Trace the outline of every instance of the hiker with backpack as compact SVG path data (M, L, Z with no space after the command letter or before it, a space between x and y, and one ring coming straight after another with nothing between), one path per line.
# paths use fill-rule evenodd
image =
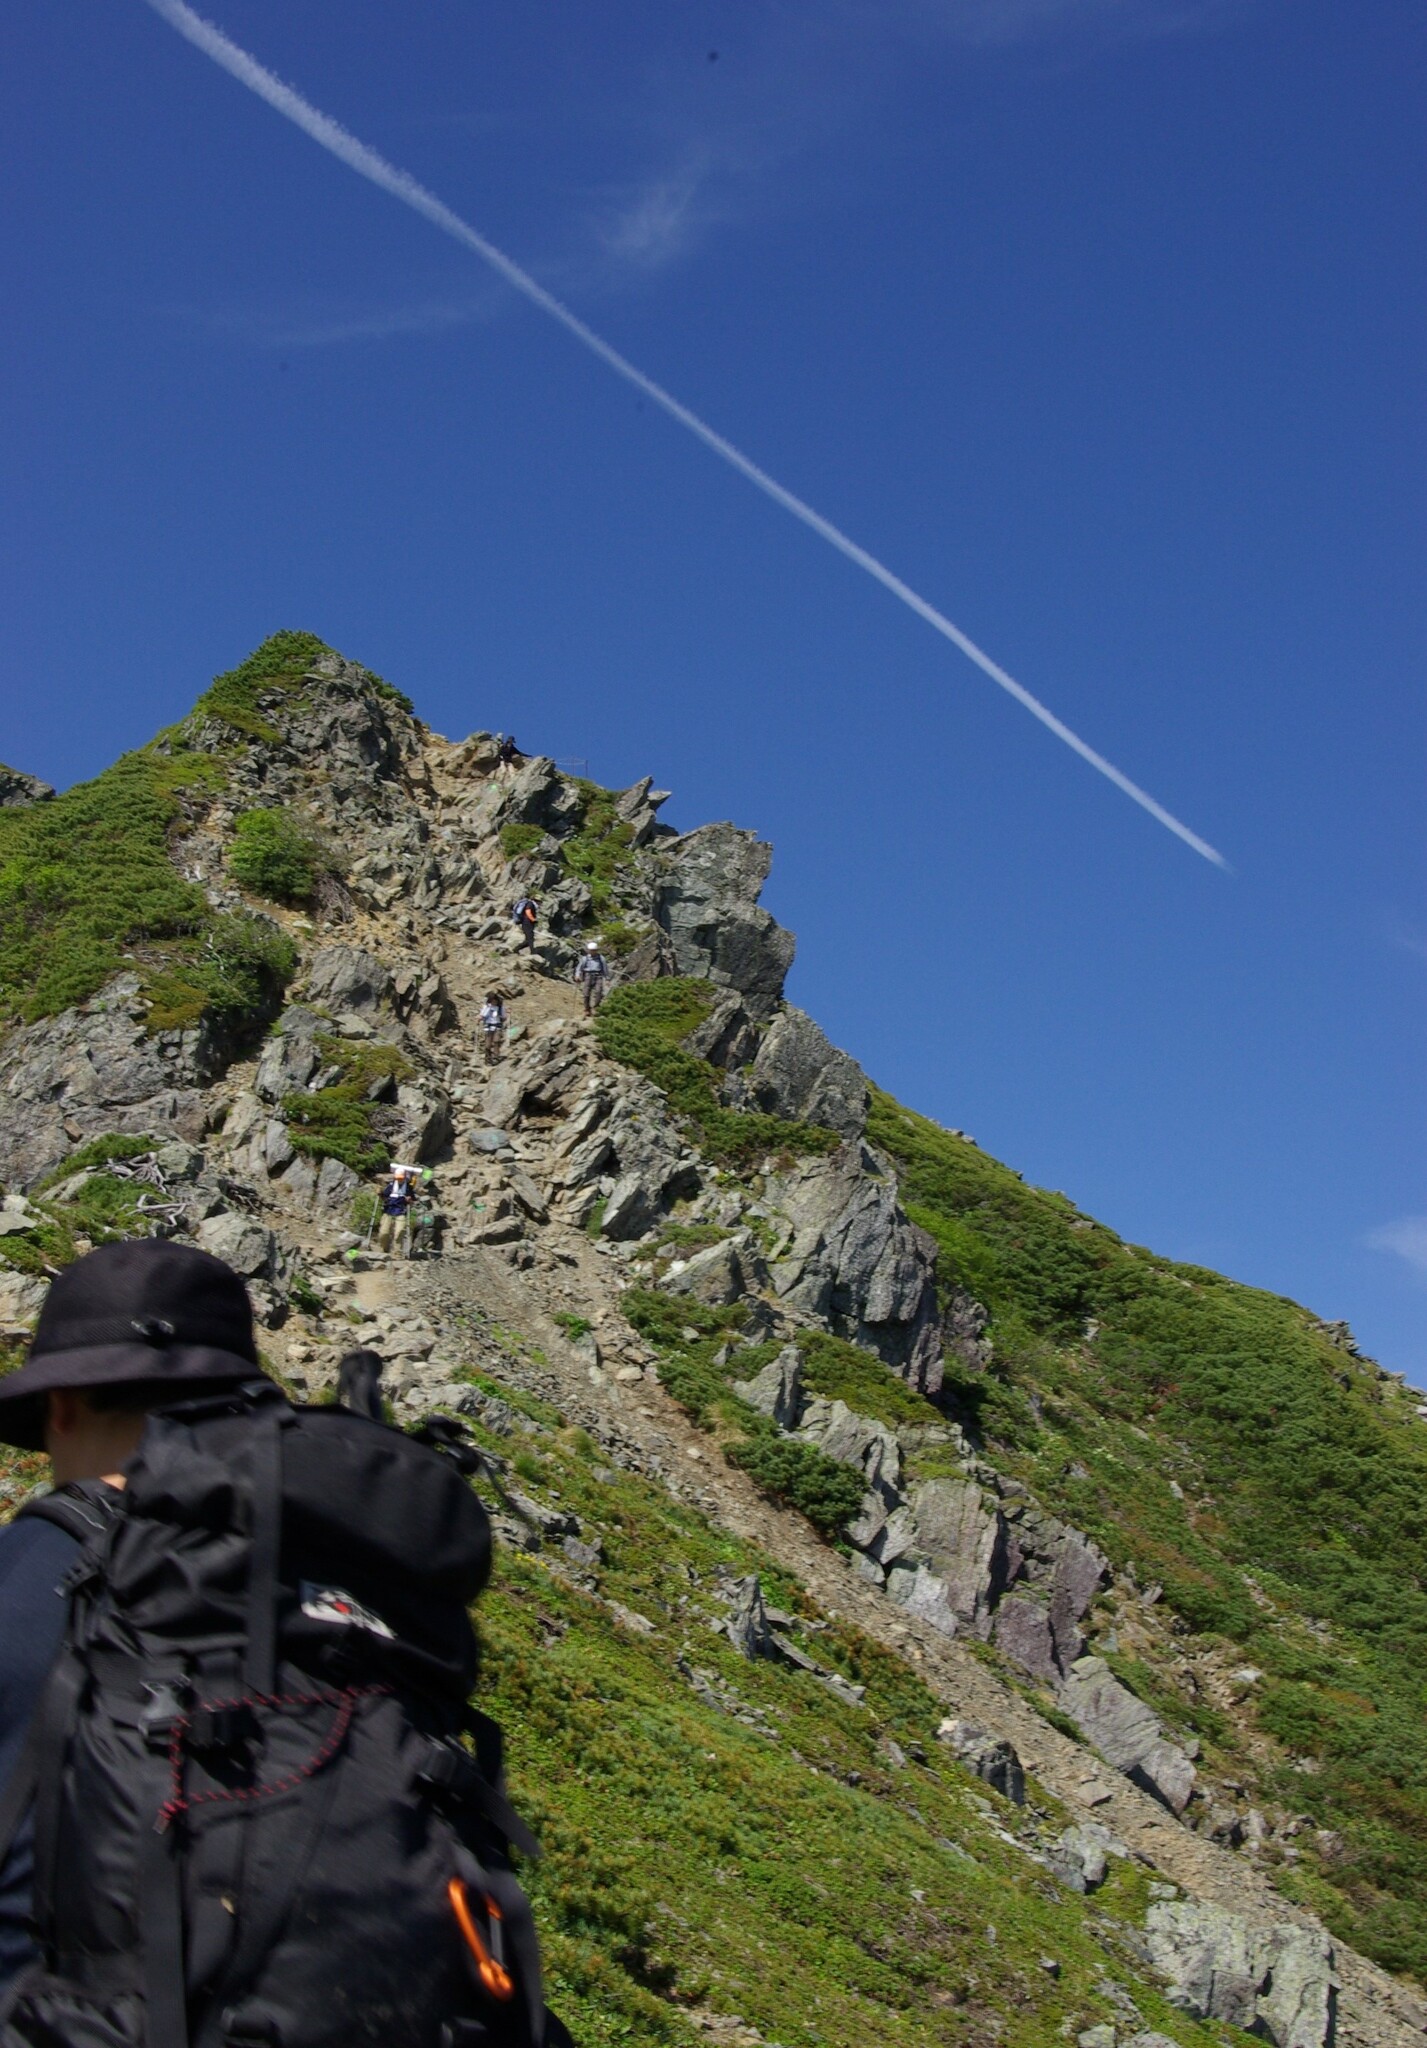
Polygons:
M503 1046L508 1021L504 1002L499 990L488 992L480 1012L480 1025L483 1059L488 1068L498 1061Z
M56 1490L28 1502L0 1537L0 2035L4 2048L569 2048L569 2034L544 2008L531 1914L509 1868L508 1846L534 1847L502 1794L499 1731L466 1704L478 1661L468 1608L490 1576L490 1522L467 1477L481 1457L444 1416L411 1437L380 1422L380 1360L368 1352L343 1363L345 1405L295 1409L261 1369L245 1285L226 1265L193 1247L153 1239L104 1244L55 1279L24 1366L0 1379L0 1441L50 1454Z
M512 909L512 919L517 927L525 950L533 954L536 928L539 914L538 905L530 895L522 895Z
M608 966L596 940L590 939L575 965L574 979L583 996L584 1012L587 1016L598 1010L604 998L608 980Z
M415 1182L409 1215L406 1254L408 1259L437 1257L440 1252L440 1239L444 1221L439 1205L433 1169L424 1168Z
M393 1163L379 1197L377 1242L380 1250L390 1253L395 1249L398 1238L404 1239L408 1256L410 1247L411 1215L414 1197L415 1168Z
M512 735L504 735L499 740L497 751L497 778L503 780L509 780L514 778L524 759Z

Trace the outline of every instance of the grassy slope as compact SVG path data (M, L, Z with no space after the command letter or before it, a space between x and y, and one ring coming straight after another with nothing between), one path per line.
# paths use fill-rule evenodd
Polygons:
M0 1021L34 1021L89 998L121 967L135 967L152 1004L150 1028L185 1026L209 1011L236 1021L261 1008L272 987L292 972L293 958L285 939L263 920L216 914L201 889L183 879L170 856L170 841L225 786L226 754L185 743L205 721L219 719L232 735L231 748L278 736L259 708L265 695L295 690L303 673L328 649L311 634L278 633L236 669L215 679L186 723L49 802L0 812Z
M804 1648L868 1688L862 1707L847 1706L813 1677L741 1658L708 1625L726 1612L716 1596L719 1573L759 1570L770 1601L813 1618L800 1590L744 1544L723 1535L652 1482L603 1470L587 1437L562 1430L518 1458L522 1484L572 1510L605 1547L595 1595L570 1584L560 1559L504 1553L496 1587L481 1611L487 1663L482 1695L507 1728L516 1798L543 1834L547 1861L529 1874L545 1933L554 1999L584 2046L696 2040L683 2006L739 2015L773 2041L859 2048L894 2042L1046 2044L1059 2038L1060 2023L1113 2017L1098 1984L1108 1976L1131 1988L1148 2024L1185 2043L1221 2038L1173 2013L1140 1981L1120 1929L1144 1914L1146 1874L1122 1861L1093 1901L1062 1893L1027 1855L996 1832L1065 1826L1069 1818L1036 1791L1026 1816L983 1792L934 1740L940 1708L909 1670L839 1622L804 1636ZM754 1727L698 1697L681 1660L764 1719ZM878 1744L887 1737L927 1758L895 1769ZM611 1618L611 1600L656 1624L645 1636Z
M1265 1674L1257 1720L1290 1757L1267 1790L1343 1840L1282 1877L1347 1939L1389 1965L1427 1979L1427 1435L1398 1385L1331 1345L1297 1304L1128 1246L1060 1196L1033 1189L970 1144L878 1095L870 1135L897 1159L912 1215L939 1239L945 1279L970 1289L990 1307L998 1362L985 1381L966 1380L961 1391L1003 1464L1148 1583L1156 1580L1188 1629L1226 1639ZM1201 1709L1201 1731L1211 1743L1226 1731ZM1192 1702L1167 1699L1192 1724Z

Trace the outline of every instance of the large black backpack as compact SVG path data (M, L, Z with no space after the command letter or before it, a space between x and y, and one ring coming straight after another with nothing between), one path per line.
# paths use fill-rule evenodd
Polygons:
M551 2048L570 2039L544 2008L531 1912L508 1867L508 1846L535 1849L502 1793L499 1730L467 1708L477 1657L468 1608L490 1574L490 1524L456 1457L344 1408L293 1408L269 1381L151 1414L122 1494L95 1484L63 1489L26 1507L80 1536L66 1636L32 1730L24 1772L35 1784L35 1917L41 1961L21 1978L0 2018L2 2048Z

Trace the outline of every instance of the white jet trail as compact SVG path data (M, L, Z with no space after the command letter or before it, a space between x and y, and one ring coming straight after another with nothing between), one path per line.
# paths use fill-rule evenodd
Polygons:
M346 165L417 212L480 257L522 295L558 322L590 351L765 494L861 568L952 644L1079 756L1207 861L1227 870L1225 858L1080 737L948 619L871 554L770 475L608 343L529 274L412 177L390 163L319 110L181 0L147 0L152 9L194 45Z

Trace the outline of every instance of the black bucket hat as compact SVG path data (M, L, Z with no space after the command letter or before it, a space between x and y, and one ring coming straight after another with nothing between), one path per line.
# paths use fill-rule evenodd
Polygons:
M161 1390L171 1384L175 1401L206 1385L231 1384L261 1376L251 1306L244 1282L222 1261L196 1248L155 1238L103 1244L60 1274L48 1292L24 1366L0 1379L0 1442L30 1450L43 1448L44 1396L53 1389L84 1390L139 1382Z

